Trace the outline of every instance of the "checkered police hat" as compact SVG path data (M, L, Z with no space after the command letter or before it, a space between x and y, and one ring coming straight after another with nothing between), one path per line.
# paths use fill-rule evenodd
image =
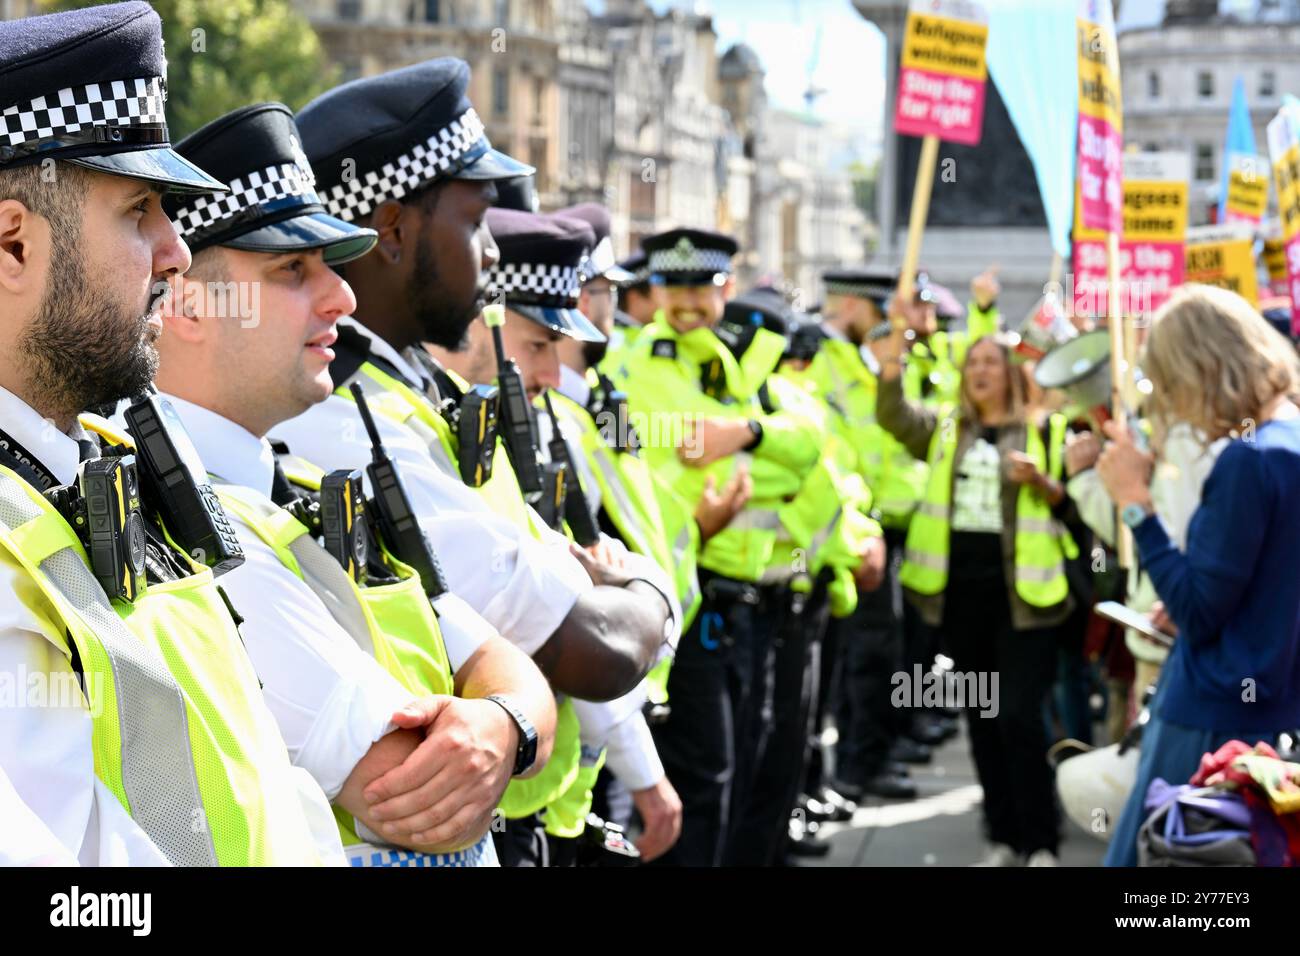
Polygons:
M487 214L487 225L500 251L500 261L489 273L489 281L493 290L504 299L507 308L551 329L581 341L602 342L606 339L577 308L583 273L589 252L595 244L594 234L585 222L557 215L544 215L492 207Z
M166 80L160 19L149 4L137 0L0 23L0 169L21 167L52 158L110 174L144 180L172 190L203 193L223 191L222 185L171 150L165 114Z
M305 150L317 174L317 189L329 213L349 222L368 216L382 201L402 199L440 179L506 180L532 173L533 169L492 148L485 134L484 125L467 98L469 68L463 61L450 57L431 60L373 77L358 79L331 90L309 103L296 117Z
M602 277L613 283L625 283L633 279L633 274L616 261L611 236L611 218L608 209L599 203L589 202L557 210L557 215L580 220L587 223L594 233L596 244L589 254L588 265L583 277L584 282L597 277Z
M253 251L280 252L320 248L331 265L343 263L368 252L376 242L376 233L328 215L315 190L313 171L300 145L291 110L279 103L264 103L238 109L208 124L177 145L177 151L226 181L231 192L216 197L179 197L165 199L165 207L193 252L215 245Z
M675 229L646 238L642 244L647 257L651 282L668 285L721 285L732 271L731 262L739 247L736 241L725 234L697 229Z
M852 296L871 300L883 309L885 303L892 294L898 283L898 270L880 267L864 267L862 268L843 268L824 271L822 277L826 295Z

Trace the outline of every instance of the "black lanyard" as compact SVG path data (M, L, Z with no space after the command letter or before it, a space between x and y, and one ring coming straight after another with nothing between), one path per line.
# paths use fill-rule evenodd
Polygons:
M45 492L61 484L39 458L26 449L23 445L0 427L0 463L14 471L39 490Z

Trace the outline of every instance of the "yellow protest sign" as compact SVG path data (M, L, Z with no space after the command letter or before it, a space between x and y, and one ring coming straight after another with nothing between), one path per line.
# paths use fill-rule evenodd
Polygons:
M1239 230L1212 226L1191 228L1187 235L1185 281L1216 286L1236 292L1257 308L1259 303L1257 275L1253 252L1253 237Z

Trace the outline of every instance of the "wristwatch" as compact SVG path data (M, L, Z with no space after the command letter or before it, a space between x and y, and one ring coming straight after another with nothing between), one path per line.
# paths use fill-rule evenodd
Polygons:
M1151 513L1145 506L1135 503L1130 503L1121 510L1121 519L1125 525L1132 529L1136 529Z
M509 698L503 695L489 695L485 699L495 703L504 709L519 729L519 741L512 775L517 776L528 771L536 761L537 751L537 733L534 726Z
M752 435L751 440L745 445L743 450L749 451L756 447L762 441L763 435L763 429L761 423L755 419L749 419L747 423Z

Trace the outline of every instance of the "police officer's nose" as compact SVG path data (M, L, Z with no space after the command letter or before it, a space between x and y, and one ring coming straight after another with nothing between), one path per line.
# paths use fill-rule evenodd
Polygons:
M321 315L332 320L353 314L356 308L357 302L355 295L349 284L341 276L322 262L318 264L324 273L325 290L320 300L318 310Z
M481 268L485 271L495 267L500 260L500 250L485 222L479 229L480 241L482 245Z
M174 276L183 274L189 270L192 260L189 248L178 232L173 222L159 208L150 212L153 246L153 269L155 277L159 279L168 279Z

